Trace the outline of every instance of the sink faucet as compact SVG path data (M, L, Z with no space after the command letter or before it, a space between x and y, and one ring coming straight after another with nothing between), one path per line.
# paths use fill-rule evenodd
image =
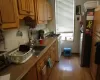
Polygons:
M36 51L32 48L36 45L37 41L35 38L34 40L30 39L30 44L29 42L30 46L30 51L33 53Z
M30 39L30 48L34 48L32 47L35 46L37 44L37 40L35 38L34 40Z

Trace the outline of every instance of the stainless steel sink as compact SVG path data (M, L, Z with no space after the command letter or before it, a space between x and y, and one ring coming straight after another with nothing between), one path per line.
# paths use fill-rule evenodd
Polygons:
M34 46L33 49L37 51L41 51L47 46Z
M46 46L34 46L33 49L33 54L34 56L38 56L41 52Z

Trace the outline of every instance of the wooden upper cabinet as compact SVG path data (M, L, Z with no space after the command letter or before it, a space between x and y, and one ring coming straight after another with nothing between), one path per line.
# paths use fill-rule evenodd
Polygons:
M35 7L36 5L36 19L38 24L44 24L45 22L45 1L47 0L35 0L35 5L36 3Z
M35 16L35 9L34 0L28 0L29 4L29 14Z
M36 5L36 15L37 23L40 24L47 24L47 20L51 20L52 18L52 8L48 1L46 0L35 0L36 4L35 7Z
M18 4L19 10L20 19L22 19L26 16L31 16L34 20L35 16L35 10L34 12L35 8L34 0L18 0Z
M51 5L47 2L47 20L52 20L52 9Z
M47 4L47 0L44 0L44 19L45 23L47 23L48 17L48 11Z
M25 14L23 15L28 14L27 11L27 5L26 4L27 0L18 0L19 13L20 14L22 15Z
M0 0L0 6L1 18L2 24L2 28L13 28L18 27L18 23L19 25L18 21L19 23L18 18L17 4L16 0Z
M5 23L10 23L15 22L16 17L15 17L14 13L15 14L14 8L14 4L13 0L0 0L2 1L1 4L2 2L1 7L2 7L1 10L2 22Z

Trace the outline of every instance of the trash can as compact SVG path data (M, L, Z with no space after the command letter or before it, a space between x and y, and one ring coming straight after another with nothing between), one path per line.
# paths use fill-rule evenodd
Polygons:
M73 55L71 53L71 48L64 48L64 55L65 57Z

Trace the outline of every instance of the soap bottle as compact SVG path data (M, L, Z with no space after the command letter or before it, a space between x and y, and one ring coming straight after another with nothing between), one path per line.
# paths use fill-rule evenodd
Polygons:
M43 40L40 36L39 43L42 44L43 44Z

